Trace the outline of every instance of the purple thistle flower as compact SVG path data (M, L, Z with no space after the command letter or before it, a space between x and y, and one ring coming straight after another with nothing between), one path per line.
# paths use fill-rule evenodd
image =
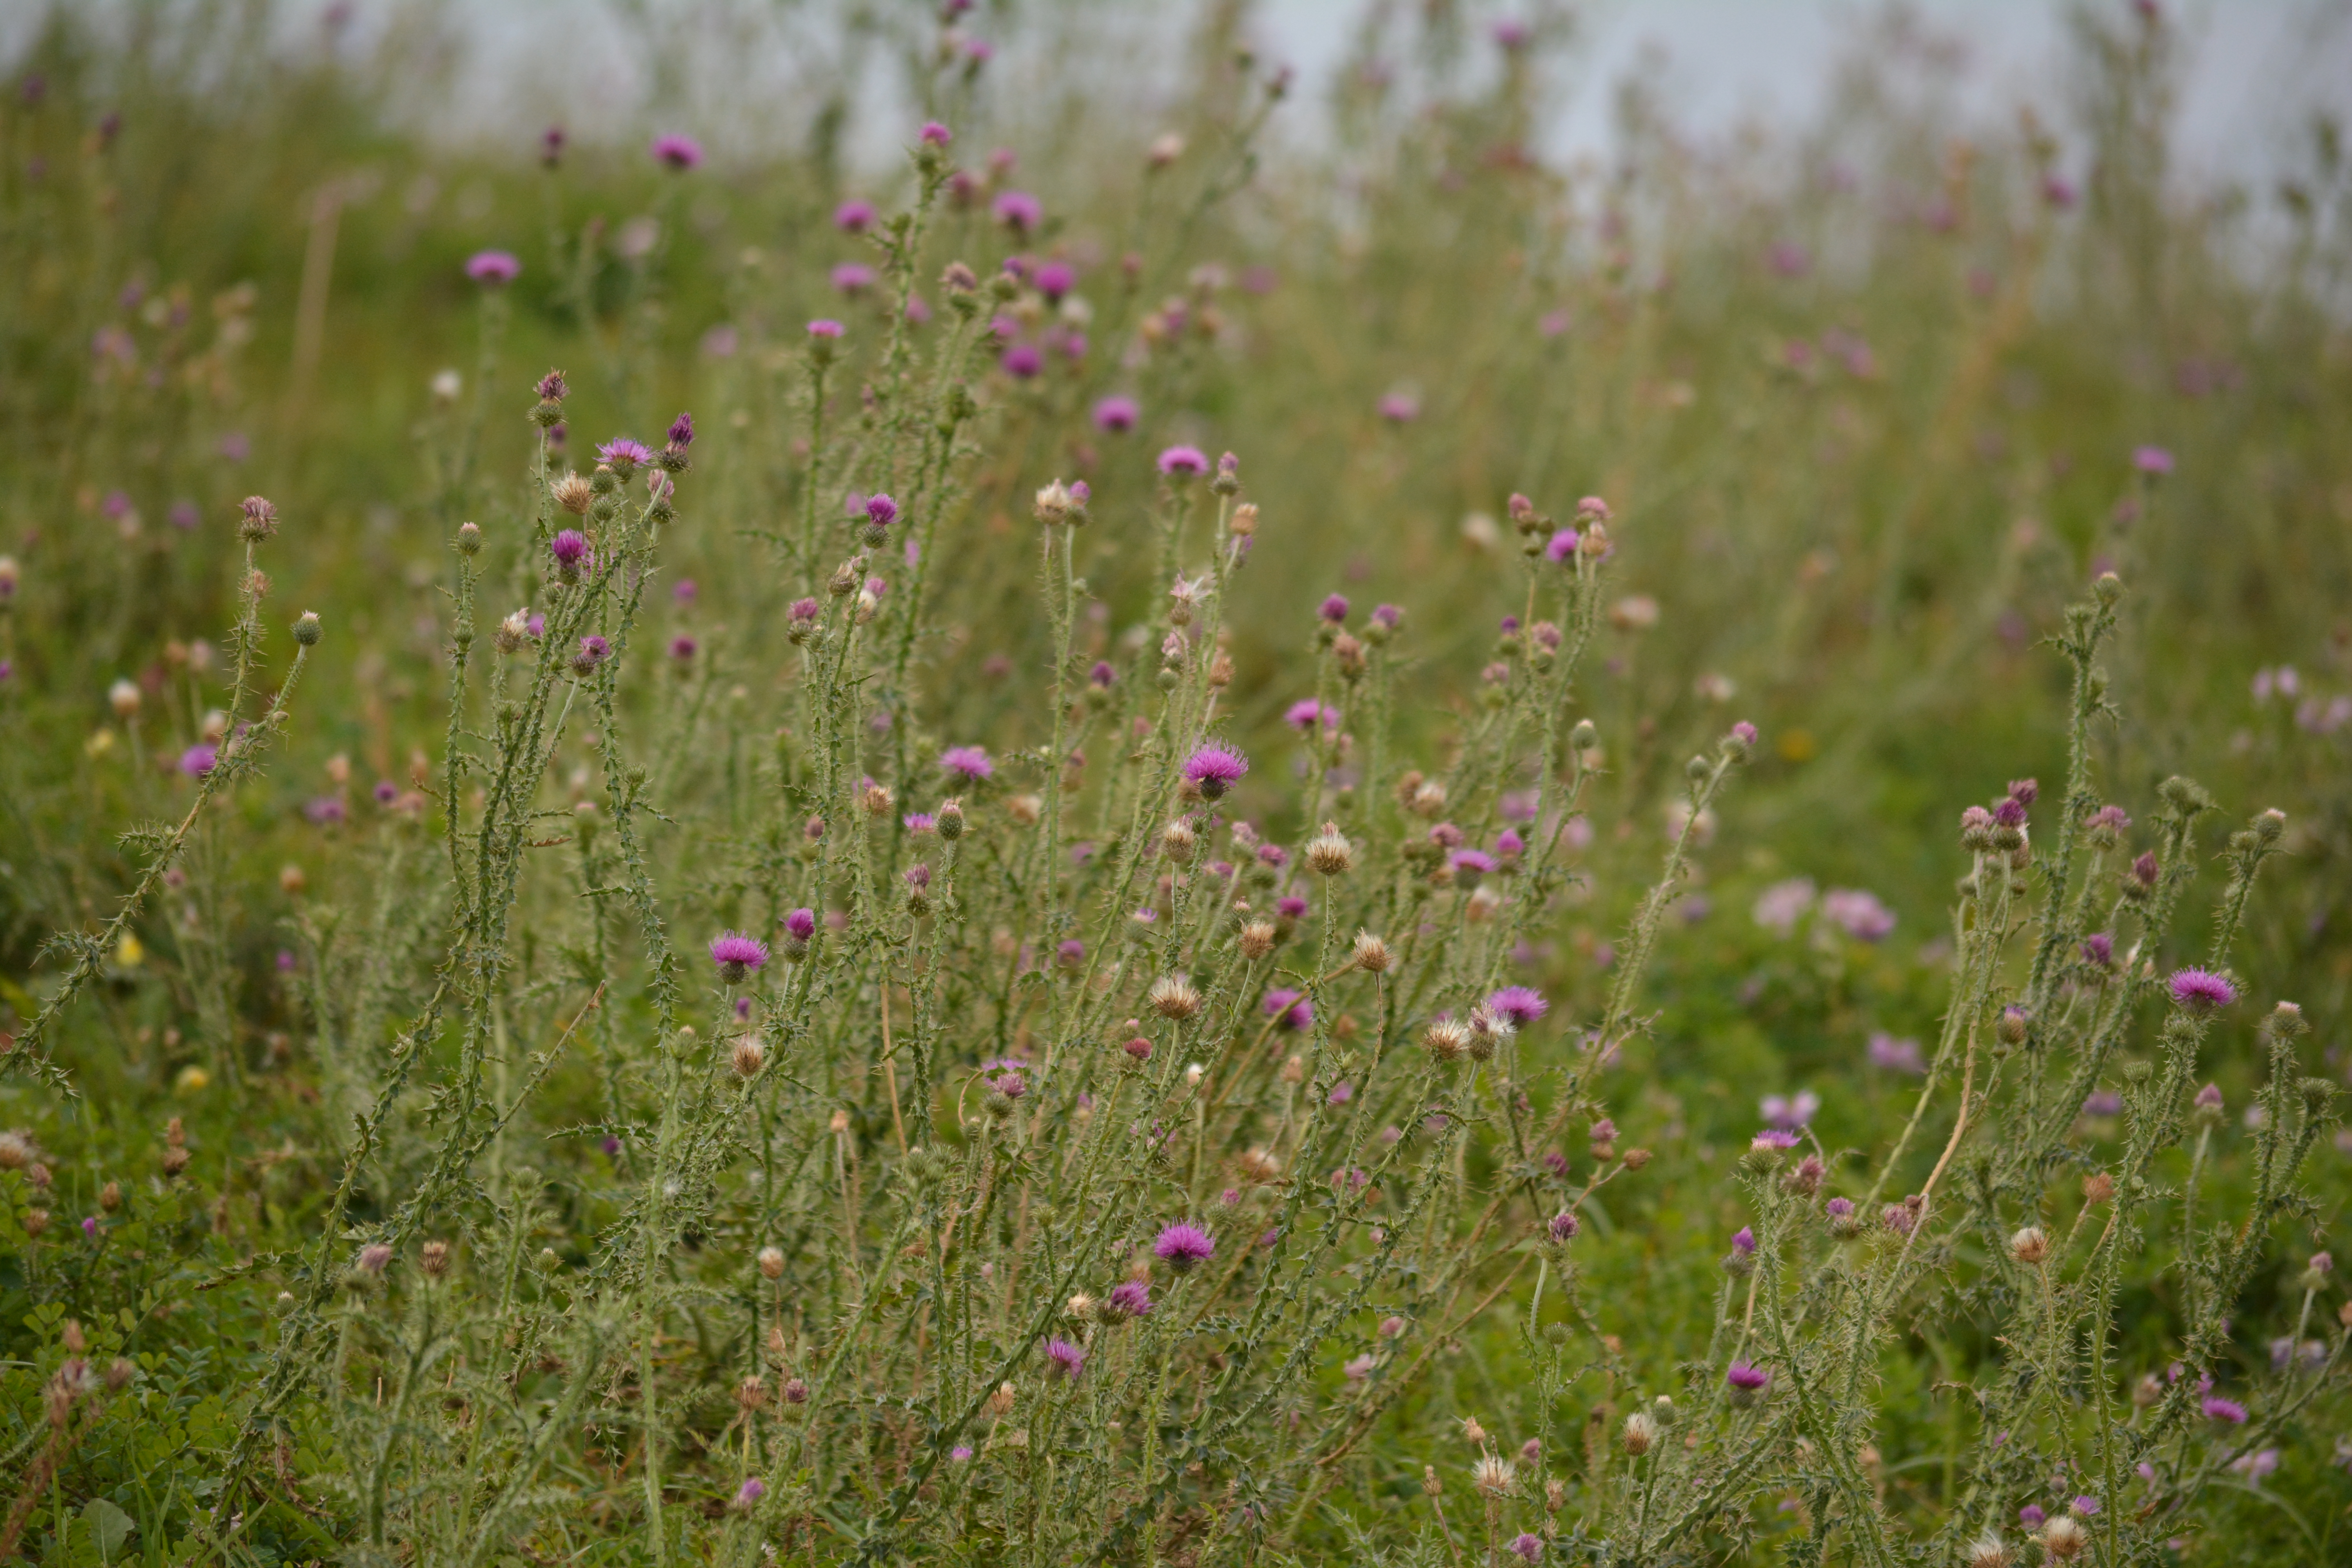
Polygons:
M1498 857L1507 859L1515 859L1523 854L1526 847L1524 838L1516 829L1506 827L1497 836L1495 842L1495 851Z
M1023 234L1034 229L1043 221L1043 205L1031 194L1017 190L1009 190L1001 194L992 204L992 213L998 221Z
M1184 776L1197 786L1203 798L1213 801L1223 796L1248 770L1248 763L1243 754L1222 744L1211 743L1200 747L1187 759L1182 769Z
M877 209L868 202L857 198L841 203L835 210L833 220L837 229L855 235L862 235L873 226L877 217Z
M1767 1096L1759 1103L1759 1111L1769 1126L1784 1130L1792 1130L1805 1126L1819 1110L1821 1102L1818 1095L1809 1090L1801 1090L1793 1097L1778 1095Z
M1044 367L1044 358L1041 351L1034 344L1017 343L1007 349L1000 358L1000 366L1009 375L1019 380L1027 380L1039 374Z
M1116 684L1117 673L1116 668L1107 661L1097 659L1088 671L1088 684L1098 689L1107 690Z
M867 498L864 507L865 513L870 521L878 526L887 527L898 520L899 513L898 503L887 494L878 492Z
M1798 1145L1800 1139L1794 1131L1778 1128L1768 1128L1758 1132L1751 1141L1750 1150L1759 1152L1790 1149Z
M751 973L763 966L770 955L767 947L753 938L730 931L714 939L710 944L710 955L721 976L730 984L739 984Z
M1139 408L1135 399L1122 395L1105 396L1096 404L1093 410L1093 421L1097 428L1107 433L1123 434L1132 430L1139 417Z
M1758 729L1752 722L1744 720L1734 722L1730 730L1731 737L1744 747L1754 747L1759 738Z
M788 616L792 622L803 624L814 623L822 612L819 603L814 597L803 597L793 602L789 608Z
M1925 1065L1920 1043L1915 1039L1895 1037L1884 1031L1874 1031L1869 1037L1866 1049L1868 1060L1875 1067L1916 1075L1925 1072Z
M934 120L924 122L919 134L919 141L924 144L944 148L951 143L953 139L952 132L943 124Z
M1547 1225L1547 1233L1552 1242L1564 1244L1576 1237L1580 1229L1580 1222L1573 1212L1564 1210L1553 1215Z
M1286 895L1276 900L1276 911L1282 918L1296 920L1305 916L1308 908L1307 900L1294 895Z
M812 909L803 907L795 909L788 913L783 923L788 936L793 941L805 943L813 938L817 924Z
M932 814L917 812L906 814L902 816L902 825L907 831L912 834L927 834L936 830L936 818Z
M2133 467L2141 474L2153 477L2171 474L2176 464L2173 454L2163 447L2150 444L2138 447L2133 454Z
M1510 1551L1527 1563L1536 1563L1544 1552L1544 1542L1541 1538L1530 1532L1523 1531L1513 1538L1509 1545Z
M305 818L315 826L329 826L341 823L346 818L346 809L342 800L335 796L319 796L306 803L302 808Z
M971 1446L960 1444L951 1448L949 1456L951 1462L961 1464L968 1462L973 1458L974 1450Z
M1856 1208L1852 1200L1840 1196L1830 1198L1825 1206L1827 1214L1832 1220L1841 1221L1851 1218Z
M1391 423L1400 425L1411 422L1418 417L1421 411L1419 401L1411 395L1400 392L1388 394L1380 399L1378 409L1381 417Z
M1373 623L1386 629L1392 629L1400 623L1402 612L1400 607L1388 604L1381 604L1375 606L1370 618Z
M396 784L389 780L381 780L373 786L373 795L379 805L390 805L397 799L399 792Z
M1349 601L1343 595L1335 593L1327 596L1318 606L1318 616L1322 620L1336 625L1345 622L1349 610Z
M509 252L495 249L487 249L471 256L465 266L466 276L472 280L487 287L499 287L512 281L520 273L521 266L518 258Z
M2036 1504L2029 1503L2019 1510L2020 1523L2029 1531L2040 1528L2047 1520L2046 1512Z
M2230 1005L2237 999L2236 989L2225 976L2194 967L2177 970L2168 980L2168 991L2177 1005L2190 1012L2204 1013Z
M2200 1409L2209 1419L2231 1425L2242 1424L2246 1421L2248 1415L2246 1408L2240 1403L2216 1395L2209 1395L2202 1400Z
M810 339L824 341L839 340L844 334L845 330L841 322L828 319L816 319L809 321L805 329Z
M682 663L691 661L698 650L698 642L692 636L681 634L674 638L669 645L669 651L673 658Z
M1333 1106L1340 1106L1350 1102L1355 1092L1351 1084L1344 1079L1334 1085L1327 1097L1327 1104Z
M187 748L181 755L178 765L183 773L193 778L200 778L211 772L217 763L217 749L211 744L199 742Z
M1757 1248L1757 1242L1751 1227L1743 1226L1730 1238L1733 1253L1741 1258L1752 1258Z
M595 448L598 459L612 468L616 475L625 481L633 477L635 470L651 460L653 454L644 444L625 436L602 444Z
M1264 844L1259 846L1255 852L1257 859L1265 865L1279 869L1288 863L1288 853L1280 845Z
M854 298L874 285L876 276L870 268L857 262L844 262L834 267L830 273L830 281L835 290L848 297Z
M1285 722L1302 731L1309 730L1319 721L1326 731L1335 727L1339 718L1339 710L1313 698L1307 698L1292 703L1285 712Z
M1261 1004L1265 1016L1278 1020L1277 1026L1287 1031L1303 1031L1312 1024L1312 1005L1300 991L1289 988L1274 988L1265 993Z
M735 1506L740 1510L747 1510L756 1505L764 1495L766 1489L763 1481L758 1478L746 1478L740 1487L735 1498Z
M1727 1383L1734 1389L1752 1394L1766 1388L1770 1381L1769 1372L1744 1361L1734 1361L1727 1370Z
M2123 1110L2123 1101L2120 1096L2113 1091L2095 1091L2085 1098L2081 1108L2083 1115L2094 1117L2114 1117Z
M1475 886L1476 879L1496 868L1496 860L1487 852L1473 847L1465 847L1454 852L1449 858L1457 880L1467 886Z
M972 782L985 780L992 775L993 765L984 748L973 745L950 747L940 755L940 763L943 768Z
M666 433L668 447L675 452L682 453L691 445L695 437L693 420L690 412L682 412L673 422ZM690 598L692 595L690 588L686 596Z
M1108 1305L1113 1312L1122 1317L1138 1318L1149 1315L1154 1305L1150 1299L1147 1281L1128 1279L1113 1288L1108 1294Z
M570 581L575 580L582 570L593 563L593 551L585 535L576 530L565 529L557 533L550 543L550 549L560 575Z
M1056 305L1071 291L1076 280L1075 270L1066 262L1050 261L1038 267L1033 274L1031 280L1036 289Z
M675 172L683 172L697 167L704 159L704 150L694 138L677 132L656 136L649 152L656 160Z
M572 668L577 674L585 675L592 673L609 658L611 649L608 641L600 635L590 634L582 637L571 661Z
M1822 894L1820 907L1822 916L1854 939L1867 942L1877 942L1892 932L1895 924L1895 915L1873 894L1865 890L1833 889Z
M1176 1273L1181 1274L1214 1255L1214 1243L1209 1233L1195 1225L1180 1221L1168 1226L1160 1231L1153 1245L1153 1252Z
M1189 446L1174 446L1164 449L1159 456L1157 462L1160 472L1165 476L1180 479L1199 477L1209 473L1211 466L1208 458L1199 448Z
M1556 563L1565 564L1572 561L1580 543L1580 537L1574 528L1561 528L1554 532L1546 546L1545 553L1549 560Z
M1539 992L1527 986L1510 985L1497 990L1488 997L1486 1005L1490 1011L1510 1021L1516 1028L1524 1028L1541 1018L1548 1010L1548 1002Z
M2085 939L2081 945L2081 955L2086 963L2102 969L2111 968L2114 962L2113 937L2106 933L2095 933Z

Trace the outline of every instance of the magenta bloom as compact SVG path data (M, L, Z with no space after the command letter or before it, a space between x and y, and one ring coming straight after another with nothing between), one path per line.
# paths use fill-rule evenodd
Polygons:
M2232 1425L2242 1424L2247 1418L2248 1413L2242 1404L2216 1395L2209 1395L2201 1401L2201 1410L2207 1417L2215 1421Z
M1312 698L1307 698L1290 705L1285 714L1286 722L1302 731L1311 729L1319 721L1326 731L1335 728L1339 716L1337 710Z
M1496 863L1491 854L1476 848L1463 848L1453 852L1450 860L1457 882L1465 887L1475 887L1480 878L1495 869Z
M739 984L751 973L763 966L770 954L766 946L753 938L730 931L714 939L710 945L710 954L722 977L730 984Z
M867 231L877 219L877 209L868 202L854 199L843 203L836 207L833 218L835 227L851 234L862 234Z
M2037 1504L2029 1503L2022 1506L2019 1511L2020 1523L2028 1530L2039 1529L2047 1520L2047 1512Z
M1528 986L1511 985L1497 990L1487 1000L1487 1006L1491 1012L1510 1021L1515 1027L1524 1028L1541 1018L1549 1009L1547 1000L1537 991Z
M1043 213L1042 205L1033 195L1017 190L1008 190L998 196L992 205L992 213L996 219L1021 234L1035 228L1042 222Z
M1822 896L1821 910L1823 917L1856 940L1870 942L1879 942L1893 931L1896 916L1872 893L1858 889L1832 889Z
M567 582L576 582L583 570L593 565L593 552L585 535L576 530L565 529L557 533L549 544L559 577Z
M950 748L940 755L940 766L969 781L976 782L992 777L994 765L983 747L967 745Z
M1113 1288L1108 1294L1108 1304L1113 1311L1124 1317L1138 1318L1148 1315L1153 1307L1147 1282L1128 1279Z
M1182 770L1184 776L1197 786L1202 797L1213 801L1223 797L1248 770L1248 763L1241 753L1222 744L1211 743L1199 748L1186 760Z
M520 260L509 251L488 249L477 253L467 261L465 268L466 275L475 282L490 287L498 287L512 281L521 270Z
M682 172L697 167L704 159L704 150L694 138L682 134L669 133L657 136L651 144L650 153L656 160L673 171Z
M747 1479L741 1483L735 1499L736 1506L741 1510L749 1510L763 1497L766 1489L761 1479L755 1477Z
M1209 473L1211 465L1207 458L1199 448L1188 446L1175 446L1164 449L1158 458L1158 468L1163 475L1178 479L1199 477Z
M199 778L209 773L217 763L217 749L211 744L199 742L187 748L179 760L178 767L185 774L193 778Z
M1056 304L1072 290L1076 280L1074 269L1066 262L1051 261L1039 266L1032 275L1032 281L1038 290Z
M2084 941L2081 946L2082 956L2086 963L2102 969L2111 967L2114 962L2114 948L2112 936L2106 933L2094 933Z
M1547 1233L1552 1241L1564 1244L1577 1236L1580 1229L1580 1223L1574 1212L1561 1211L1554 1215L1547 1224Z
M1132 429L1139 418L1139 408L1135 399L1122 395L1111 395L1099 400L1093 409L1093 420L1097 428L1107 433L1125 433Z
M1318 605L1318 616L1322 620L1337 625L1344 622L1349 611L1349 601L1339 594L1331 594Z
M841 338L845 331L841 322L826 319L817 319L807 322L806 331L811 339L830 341Z
M1044 366L1043 353L1034 345L1024 343L1009 347L1001 357L1000 364L1006 374L1019 380L1031 379L1040 374Z
M1080 1348L1059 1336L1048 1340L1045 1347L1045 1354L1048 1363L1046 1372L1049 1378L1075 1379L1082 1373L1087 1353Z
M2168 448L2154 445L2144 445L2135 450L2133 459L2134 468L2143 475L2155 476L2168 475L2173 471L2175 465L2174 456Z
M635 469L650 461L653 455L650 449L642 443L628 437L616 437L597 447L596 454L600 461L611 467L619 478L625 481L632 477Z
M854 298L873 285L876 276L870 268L857 262L844 262L832 268L830 276L832 286L844 295Z
M1572 560L1580 543L1580 537L1574 528L1563 528L1555 531L1546 545L1546 556L1554 563L1565 564Z
M1523 1531L1512 1539L1508 1548L1525 1563L1532 1564L1539 1561L1544 1550L1544 1543L1541 1538L1530 1532Z
M1378 406L1381 416L1391 423L1400 425L1411 422L1418 417L1421 411L1418 400L1408 394L1393 393L1381 397Z
M1756 725L1747 721L1735 721L1729 731L1730 735L1743 746L1751 747L1755 745L1759 736Z
M690 661L698 650L698 646L695 638L689 635L681 634L674 638L668 647L673 658L682 662Z
M899 515L899 508L894 499L886 493L878 492L867 498L864 510L869 521L876 525L887 527L896 521Z
M784 928L788 936L794 941L805 943L813 938L817 924L812 909L803 907L790 911L784 920Z
M1788 1150L1798 1145L1800 1139L1794 1131L1777 1128L1769 1128L1759 1131L1751 1141L1751 1151Z
M943 148L950 144L953 139L951 131L940 122L934 121L924 122L918 138L922 143Z
M1163 1228L1154 1243L1153 1252L1174 1271L1182 1274L1213 1256L1214 1248L1213 1238L1206 1231L1188 1222L1176 1222Z
M2168 978L2168 986L2174 1002L2188 1011L2201 1013L2210 1011L2232 1005L2238 997L2233 984L2222 975L2197 968L2182 968Z
M1884 1031L1874 1031L1869 1037L1866 1049L1869 1061L1875 1067L1916 1075L1925 1073L1925 1064L1919 1042L1916 1039L1896 1037Z
M1751 1258L1755 1252L1757 1245L1752 1228L1743 1226L1730 1240L1733 1253L1742 1258Z
M1270 1017L1277 1019L1277 1026L1287 1031L1302 1031L1311 1025L1313 1016L1312 1005L1300 991L1289 988L1276 988L1268 991L1262 999L1262 1009Z
M609 658L611 650L609 642L600 635L590 634L582 637L572 659L572 668L578 674L586 675L592 673Z
M1770 1373L1765 1370L1745 1362L1733 1362L1727 1372L1727 1382L1733 1388L1752 1394L1767 1387L1770 1381Z

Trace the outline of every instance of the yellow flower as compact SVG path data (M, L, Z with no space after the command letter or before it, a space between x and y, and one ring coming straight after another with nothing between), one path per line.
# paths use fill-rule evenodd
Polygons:
M203 1068L192 1064L183 1068L174 1080L174 1092L184 1097L194 1096L209 1086L209 1075Z
M126 932L120 941L115 955L115 961L119 965L126 968L138 966L143 961L143 946L134 935Z

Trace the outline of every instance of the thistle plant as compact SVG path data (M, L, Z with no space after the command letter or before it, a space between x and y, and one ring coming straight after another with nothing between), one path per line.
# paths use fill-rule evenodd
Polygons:
M28 850L6 910L51 934L9 948L0 1068L1 1550L47 1561L1214 1563L2147 1563L2232 1559L2244 1521L2274 1505L2320 1560L2335 1537L2263 1478L2329 1499L2351 1319L2329 1253L2339 995L2266 994L2326 973L2278 910L2330 833L2158 769L2161 641L2195 626L2167 586L2170 455L2137 457L2090 573L2069 558L2040 664L1905 666L1906 521L1826 610L1805 596L1841 568L1788 521L1755 572L1707 567L1716 469L1826 505L1788 446L1861 418L1741 426L1692 458L1641 410L1685 406L1680 307L1612 255L1575 281L1532 240L1551 195L1454 215L1488 289L1569 289L1602 323L1549 369L1458 343L1465 391L1356 375L1360 425L1329 442L1312 401L1256 402L1282 369L1217 257L1286 85L1211 17L1196 118L1144 143L1138 185L1086 199L976 138L984 54L951 7L916 38L922 108L887 195L795 189L824 254L710 247L705 147L678 131L631 148L647 211L618 230L567 205L572 143L544 141L547 254L464 249L474 370L415 432L391 528L423 531L408 659L386 675L383 574L309 572L343 525L256 494L201 519L185 568L226 630L131 676L78 633L107 569L86 535L0 564L0 773ZM1442 97L1418 131L1350 98L1349 158L1388 148L1408 173L1361 186L1381 245L1424 242L1389 208L1471 166L1510 176L1554 17L1496 29L1497 80L1463 86L1456 24L1433 12L1413 58ZM1937 817L1923 848L1941 928L1909 946L1926 900L1812 884L1885 803L1844 792L1898 689L1971 714L1969 771L1885 765ZM1423 420L1481 445L1505 405L1516 469L1435 552L1420 497L1450 496ZM169 450L195 419L102 344L104 415L75 452ZM2021 304L2002 296L1907 475L1947 476ZM686 375L670 315L699 299L715 270L728 314ZM1699 668L1734 621L1755 631L1740 679ZM278 631L268 566L328 607ZM1814 616L1837 672L1780 668ZM2042 266L2053 245L2041 207L2007 254ZM1829 744L1773 712L1860 713ZM1830 1040L1866 1068L1802 1086ZM93 700L106 743L54 744ZM1342 224L1286 256L1353 256ZM551 327L565 368L517 367ZM105 816L118 851L72 840Z

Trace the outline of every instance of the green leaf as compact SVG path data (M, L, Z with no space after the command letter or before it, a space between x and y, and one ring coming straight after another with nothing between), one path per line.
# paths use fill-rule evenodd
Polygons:
M110 1500L100 1497L91 1499L82 1510L82 1517L103 1561L110 1562L125 1542L137 1529L132 1518Z

